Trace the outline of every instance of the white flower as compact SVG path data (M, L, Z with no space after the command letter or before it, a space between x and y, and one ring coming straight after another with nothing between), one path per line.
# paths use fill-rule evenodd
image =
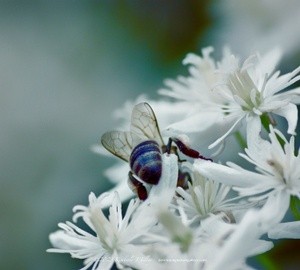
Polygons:
M290 196L295 196L300 197L300 156L295 154L295 139L293 135L288 143L287 139L279 131L270 127L269 141L263 139L254 135L249 137L247 150L245 148L246 154L240 155L256 166L257 172L248 171L232 163L228 163L231 167L213 163L197 162L196 167L198 171L207 177L210 177L219 182L234 186L234 189L238 191L241 196L251 196L252 200L262 201L267 199L273 202L272 209L273 216L280 221L288 209L290 200ZM284 146L282 147L277 136L284 142Z
M92 230L93 234L83 230L71 222L61 223L58 225L62 229L50 235L50 240L54 248L48 250L49 252L70 253L73 258L84 259L84 266L81 270L90 268L93 269L110 269L114 263L120 268L135 263L132 257L139 257L143 256L143 246L138 244L138 239L146 232L148 227L151 227L152 223L147 219L134 218L134 214L139 205L139 201L131 201L128 206L126 213L122 218L122 209L120 200L116 192L112 205L109 209L109 214L108 219L104 214L101 208L101 199L105 198L106 194L97 199L92 192L89 197L89 207L79 206L75 207L75 212L74 219L81 217L88 226Z
M225 224L217 226L218 230L214 234L218 237L212 237L213 240L210 247L206 252L207 254L207 262L204 269L215 270L220 269L253 269L246 265L246 259L253 256L266 252L274 246L270 241L259 240L261 236L266 233L270 226L262 223L262 216L259 211L249 210L238 224ZM206 226L206 230L210 231L213 225L210 221Z
M118 268L125 266L131 266L140 269L139 265L146 257L143 252L146 247L143 243L143 236L157 223L156 212L167 209L175 193L178 174L177 156L164 154L163 159L162 178L160 182L151 189L147 200L141 204L139 200L131 200L129 204L125 215L122 218L122 211L121 202L118 193L115 191L109 210L109 216L105 217L102 207L107 204L107 197L111 197L111 194L105 193L97 198L92 192L89 197L89 206L78 206L74 207L75 213L72 220L76 221L80 217L87 224L94 234L87 232L70 222L60 223L59 226L62 230L50 234L50 240L54 248L48 250L49 252L70 253L73 258L84 259L85 266L81 269L88 269L90 266L93 269L110 269L115 262ZM138 259L143 257L143 260Z
M211 216L204 219L198 227L192 229L186 226L177 218L170 213L160 212L159 220L164 227L152 234L152 247L154 248L149 250L151 258L156 258L151 266L153 268L146 267L143 269L200 269L204 270L231 269L250 269L246 264L246 259L253 256L263 253L273 247L272 242L261 240L261 236L269 229L269 226L262 226L261 212L249 210L239 223L230 224L225 222L218 216Z
M253 126L256 121L260 121L260 116L265 113L274 113L287 119L289 127L287 132L294 134L297 121L297 109L295 104L299 103L299 99L300 89L298 88L284 92L283 90L300 79L299 73L300 67L289 73L279 76L279 71L274 72L275 67L281 55L277 49L262 57L257 55L249 57L241 66L238 59L227 51L220 63L216 63L210 56L211 49L207 49L203 51L203 58L195 56L188 56L184 63L191 64L189 78L179 77L177 81L167 81L166 84L172 90L160 90L161 93L189 103L191 108L189 117L169 127L187 132L203 132L215 127L215 133L220 136L208 147L211 148L221 143L238 128L240 124L245 122L249 131L251 131Z
M183 60L183 64L190 65L189 70L190 76L186 77L180 76L175 80L164 80L168 89L160 89L159 93L163 95L171 97L177 100L174 105L183 107L185 112L181 114L181 118L171 124L168 128L169 132L178 133L189 133L189 136L196 137L194 140L203 147L211 143L217 138L223 135L221 134L230 127L231 120L228 122L223 116L222 108L218 106L211 106L211 104L221 103L222 99L212 91L216 84L221 78L220 74L215 71L221 67L229 72L235 64L230 61L237 61L230 56L229 50L224 50L224 55L221 62L216 62L210 55L213 50L212 46L202 50L203 57L191 53Z
M238 197L229 198L229 194L232 189L228 186L224 185L204 177L195 170L191 176L191 183L188 183L188 189L185 190L180 187L177 188L177 192L179 196L176 200L177 205L175 206L181 215L184 220L189 224L195 223L199 225L200 220L202 220L213 214L216 215L220 215L229 222L235 222L236 220L233 211L248 208L251 206L247 205L238 203Z

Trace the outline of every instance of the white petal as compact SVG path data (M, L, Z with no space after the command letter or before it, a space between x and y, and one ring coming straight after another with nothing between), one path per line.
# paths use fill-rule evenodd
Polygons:
M230 186L247 187L251 187L259 184L264 182L269 182L266 176L249 171L245 170L238 170L219 164L208 161L196 160L194 163L194 167L199 173L208 178L224 184Z
M162 101L149 101L149 103L155 113L160 129L164 129L171 124L182 119L186 117L191 110L191 105L187 102L169 102L161 100Z
M265 54L261 57L257 67L260 71L261 74L272 74L276 66L279 62L282 56L282 51L278 48L276 48L272 50Z
M244 217L236 229L228 238L224 244L221 251L213 262L210 269L241 269L239 268L235 268L239 262L243 262L247 257L252 256L254 251L259 249L257 246L258 240L262 233L259 228L260 220L258 219L259 215L257 211L250 210L246 213ZM261 250L272 246L266 246L264 242Z
M247 143L248 145L245 151L247 155L241 154L240 155L250 162L255 164L258 165L264 164L266 163L266 159L269 158L271 150L271 146L270 142L262 139L260 135L261 131L261 122L259 117L251 117L247 125Z
M291 90L285 91L287 92L280 93L280 96L283 98L281 99L286 99L286 98L290 99L292 103L296 104L300 104L300 87L296 87L298 88L295 88Z
M272 228L268 233L268 237L274 239L281 239L285 238L296 239L300 239L300 221L293 221L295 222L280 223L273 227Z
M260 146L263 142L261 141L264 141L260 138L261 126L261 122L259 117L250 116L248 117L247 118L247 143L249 147L247 148L251 148L251 146L256 146L256 145Z
M128 173L130 169L129 164L121 160L116 163L116 164L109 168L105 170L104 174L111 182L115 184L122 183L126 182L127 184Z
M258 89L262 89L265 81L265 75L269 76L273 73L275 68L281 57L282 53L280 49L276 48L274 49L261 57L260 55L257 55L259 61L258 62L254 68L249 70L252 78L258 88Z
M269 250L274 247L274 244L272 242L264 240L256 240L257 243L253 245L252 249L251 247L251 252L249 252L251 256L253 256L261 254Z
M272 192L271 194L268 198L265 204L260 211L260 213L262 217L266 224L270 225L279 223L284 217L289 207L290 199L290 195L284 190L280 190L282 191Z
M295 130L297 125L298 117L298 113L297 106L294 104L290 103L290 104L273 111L273 113L277 114L285 118L287 118L286 119L288 123L288 131L286 131L290 134L295 135Z
M125 182L123 181L116 186L110 190L106 192L107 194L107 196L101 200L101 207L104 208L111 206L112 203L115 196L115 192L117 192L119 196L121 201L126 201L133 197L134 195L133 193L128 186L127 181Z
M95 153L103 156L112 157L111 153L106 150L103 146L98 144L95 144L91 146L90 149L91 151Z
M70 253L70 250L78 250L86 248L95 244L91 241L87 241L88 238L77 237L76 235L72 236L64 231L63 230L59 230L49 235L49 239L54 249L50 249L46 250L49 252Z
M220 143L225 140L225 138L229 136L237 126L244 117L244 115L242 116L236 120L236 121L225 134L216 140L216 141L207 147L210 149L216 146Z
M134 218L132 222L131 222L138 232L145 232L152 226L157 222L157 215L161 210L167 209L175 193L177 183L178 175L178 161L177 156L173 154L169 155L167 154L162 155L163 161L162 174L158 184L153 186L152 187L148 195L148 198L142 203L134 214Z
M167 129L177 130L183 132L200 132L206 129L215 124L219 116L219 113L213 112L206 112L202 111L202 112L197 113L190 116L185 119L175 123L169 126Z
M97 270L107 270L111 269L114 263L114 259L111 257L106 257L104 256L100 261L98 267L94 269ZM93 270L93 268L91 269Z
M168 205L173 197L176 188L178 176L178 160L177 156L173 154L169 155L165 153L162 157L162 165L163 163L162 169L162 173L161 178L158 184L153 186L150 191L148 197L148 198L145 202L157 205L157 204Z

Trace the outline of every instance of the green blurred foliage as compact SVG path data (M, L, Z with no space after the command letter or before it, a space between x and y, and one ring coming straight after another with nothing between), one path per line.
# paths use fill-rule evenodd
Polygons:
M167 0L158 1L148 0L141 1L136 0L132 1L107 1L106 6L111 13L114 19L124 27L124 30L131 34L133 42L140 42L148 49L155 52L156 56L162 64L175 61L174 59L181 59L189 52L198 50L199 41L203 33L208 30L211 22L211 17L209 13L209 0L198 1L196 0L175 0L171 2ZM101 9L102 5L101 0L96 7Z

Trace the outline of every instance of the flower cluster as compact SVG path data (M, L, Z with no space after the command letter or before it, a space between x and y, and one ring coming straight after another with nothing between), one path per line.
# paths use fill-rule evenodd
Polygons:
M88 206L74 206L73 222L59 223L60 230L49 235L53 247L48 252L69 253L73 258L83 259L84 269L156 269L249 269L246 259L264 253L274 247L273 239L300 238L300 226L299 215L294 206L299 205L300 193L300 157L296 148L296 130L298 119L297 104L300 104L300 88L292 88L294 83L300 80L300 67L289 73L282 75L275 69L280 56L279 50L274 50L263 56L256 54L242 62L226 48L221 59L217 61L212 58L213 48L204 48L201 56L190 54L182 62L189 67L189 76L180 76L175 80L166 80L164 88L158 91L164 97L157 101L142 96L132 103L128 102L115 114L124 118L124 126L129 125L128 131L112 131L102 135L102 146L122 160L104 174L117 185L114 189L97 197L91 192ZM233 150L225 143L234 133L241 144L239 164L225 160L220 153ZM77 225L80 218L89 229L84 230ZM130 199L126 211L122 208L122 203ZM93 149L102 154L104 149L98 146ZM202 153L210 153L210 158L203 157ZM280 131L286 126L286 134ZM131 113L131 118L123 117Z

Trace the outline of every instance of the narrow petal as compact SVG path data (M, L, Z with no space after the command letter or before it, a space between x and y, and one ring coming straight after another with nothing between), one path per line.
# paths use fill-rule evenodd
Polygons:
M114 262L113 258L107 257L103 257L99 262L98 266L94 269L97 270L107 270L111 269L114 263Z
M300 104L300 87L296 87L298 88L295 88L291 90L285 91L287 92L280 93L281 99L285 99L287 98L291 100L292 102L292 103L296 104Z
M165 153L162 157L163 165L161 178L158 184L153 186L150 191L147 201L148 202L154 204L164 203L167 206L173 197L176 188L178 176L178 160L177 156L173 154L169 155Z
M266 225L267 224L276 224L280 222L284 217L289 207L290 199L290 195L284 190L280 190L282 191L273 192L268 198L265 204L260 211L260 213Z
M268 237L272 239L287 239L285 238L294 239L300 239L300 221L293 221L295 222L280 223L273 227L272 228L268 233Z
M119 196L121 201L126 201L133 197L134 195L133 193L128 186L127 182L123 181L116 186L110 190L105 193L109 194L104 198L101 201L101 207L104 208L111 206L113 201L115 192L117 192Z
M246 258L250 256L258 249L257 244L259 244L258 239L262 233L259 228L260 224L258 217L259 216L257 211L249 210L245 215L239 225L236 229L228 238L222 248L222 253L221 251L208 269L241 269L236 267L238 264L243 262ZM265 243L262 243L263 247L261 249L262 250L273 247L271 245L266 246Z
M282 56L282 52L280 48L275 48L270 51L262 56L259 60L260 60L257 67L259 70L261 74L269 74L269 75L273 73L275 68L279 62Z
M260 146L263 142L263 141L260 136L261 128L261 122L259 117L250 116L248 117L247 118L247 140L248 146L253 146L259 145ZM252 147L248 147L250 148Z
M66 253L70 253L70 252L78 250L78 251L82 250L87 249L92 246L96 246L96 240L97 238L91 235L89 236L91 237L84 237L84 238L76 234L71 235L61 230L59 230L49 235L49 239L51 243L54 248L48 249L47 252Z
M294 135L296 134L295 131L297 125L298 117L298 112L297 107L295 104L289 103L289 104L285 106L273 111L273 113L277 114L285 118L287 118L286 119L288 123L288 133Z
M179 121L169 126L167 129L177 130L183 132L198 132L206 129L213 125L217 120L219 116L219 113L215 112L206 112L202 111L202 112L197 113L190 116L181 121Z
M269 182L268 177L260 174L245 170L238 170L219 164L207 161L198 160L194 162L194 167L199 173L208 178L224 184L230 186L247 187L251 187L259 184L264 182Z
M240 122L244 117L244 115L241 116L241 117L236 120L236 121L224 135L219 138L213 143L208 146L209 150L210 149L216 146L220 143L225 140L225 138L229 136Z
M136 229L137 232L145 232L153 225L157 222L157 213L163 209L167 209L175 193L177 183L178 175L178 161L177 156L173 154L169 155L167 154L162 155L163 160L162 175L158 184L153 186L150 191L147 199L142 203L134 214L134 220L139 223L133 225Z
M122 160L119 161L111 167L110 167L104 171L104 175L114 184L118 184L123 182L127 182L127 176L130 169L129 166L130 165Z

